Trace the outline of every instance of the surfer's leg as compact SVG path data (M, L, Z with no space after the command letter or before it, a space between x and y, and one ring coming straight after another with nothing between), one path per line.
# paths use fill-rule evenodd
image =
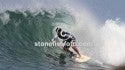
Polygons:
M72 54L73 52L69 50L69 46L65 45L63 48L65 51Z
M71 55L68 56L72 57L73 56L73 52L69 50L69 49L71 45L69 41L68 40L63 48L63 49Z
M71 44L72 47L74 51L78 54L78 58L82 57L81 56L81 55L78 49L77 48L76 43L75 45L76 41L75 37L73 37Z
M69 53L71 52L69 49L71 45L70 42L72 40L68 39L65 44L63 48L63 49Z
M67 52L69 53L69 57L72 58L73 54L73 52L69 50L70 49L65 46L62 48Z
M70 51L68 47L67 49L65 45L63 48L66 52L70 53L72 51Z
M73 45L72 47L74 51L78 54L78 58L82 57L81 56L81 55L76 46L77 45Z

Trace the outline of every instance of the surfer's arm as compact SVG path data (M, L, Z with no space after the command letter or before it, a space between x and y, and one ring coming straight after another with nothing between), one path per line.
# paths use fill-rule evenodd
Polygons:
M61 41L64 43L65 41L66 40Z
M56 34L51 40L52 42L55 41L58 36Z

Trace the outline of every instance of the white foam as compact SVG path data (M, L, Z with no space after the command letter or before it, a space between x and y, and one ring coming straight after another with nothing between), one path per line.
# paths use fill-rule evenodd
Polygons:
M124 60L125 56L124 54L125 54L124 48L125 50L125 24L123 24L123 22L118 21L120 20L107 20L105 24L101 29L100 32L101 30L102 37L104 44L102 47L103 50L102 51L103 56L102 57L106 62L113 65L117 65L117 66L125 63L125 58Z
M119 19L113 20L106 20L106 21L104 24L103 22L99 23L97 19L97 17L96 17L90 14L93 14L89 12L90 11L85 9L81 10L76 10L72 7L68 5L67 6L69 7L67 7L71 13L75 18L76 20L76 24L72 25L73 26L69 25L61 25L59 26L63 28L63 29L68 31L74 34L77 40L77 42L89 42L93 43L93 46L78 46L79 49L81 53L89 56L93 58L94 59L96 59L103 62L107 64L115 65L116 66L121 65L125 63L125 54L124 56L125 52L124 50L125 48L125 42L124 44L125 40L125 27L124 23L118 20ZM105 25L102 25L103 24Z
M1 14L0 18L5 26L6 23L7 24L10 19L9 16L10 15L6 13L2 13L4 14Z
M75 18L76 22L75 23L77 24L71 25L57 25L59 26L75 35L76 39L77 37L77 42L92 42L93 44L93 46L79 46L80 51L84 54L92 57L93 58L98 59L110 64L117 65L123 64L125 60L124 61L125 56L124 53L125 55L124 49L125 49L124 45L125 47L124 41L125 43L125 28L124 23L119 21L118 23L118 20L107 20L106 23L102 22L99 22L98 17L94 16L87 8L82 5L82 7L74 3L78 2L74 0L73 1L63 0L19 0L14 0L14 3L13 0L1 0L0 3L0 13L1 11L12 10L20 10L24 9L29 10L29 9L33 11L40 10L41 8L44 9L52 9L59 8L57 9L63 8L67 9ZM9 20L9 16L10 15L6 14L1 18L5 25ZM104 26L99 26L99 24L104 24ZM122 25L119 25L119 23L123 23ZM62 24L61 22L60 24Z

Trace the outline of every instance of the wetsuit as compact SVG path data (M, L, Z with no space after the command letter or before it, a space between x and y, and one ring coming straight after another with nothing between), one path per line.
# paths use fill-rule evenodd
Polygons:
M70 48L72 42L76 42L74 41L76 40L74 36L67 32L63 31L62 30L60 34L58 34L58 36L59 38L66 42L64 46L64 48Z
M71 43L76 41L75 37L69 33L64 31L61 31L59 35L58 33L52 40L52 41L56 40L54 39L58 37L61 39L66 42L63 48L70 48L71 44Z

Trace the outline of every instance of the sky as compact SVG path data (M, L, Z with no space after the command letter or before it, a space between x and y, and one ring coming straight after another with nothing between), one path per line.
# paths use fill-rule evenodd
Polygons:
M108 19L114 19L119 18L123 21L125 21L125 0L81 0L80 4L81 2L81 6L83 4L88 7L91 11L92 12L97 16L100 18L101 18L102 21L104 21Z
M77 6L78 4L78 8L81 7L82 7L86 6L87 10L88 8L90 12L96 16L102 21L104 21L108 19L113 19L120 18L120 20L125 21L125 13L124 15L125 11L125 0L69 0L67 3L73 3L72 1L74 1L74 3L75 4L72 4ZM25 6L29 8L30 7L33 5L40 7L38 6L41 5L39 6L44 6L40 4L42 4L50 5L50 7L59 5L58 1L60 0L0 0L0 10L3 8L14 8L12 7L18 8L22 8L21 4L22 6L22 3L24 8ZM36 4L32 2L36 2L37 1L39 1L39 5L38 3L38 2ZM67 0L63 0L65 1ZM30 5L31 3L32 5ZM51 5L52 4L54 5Z

